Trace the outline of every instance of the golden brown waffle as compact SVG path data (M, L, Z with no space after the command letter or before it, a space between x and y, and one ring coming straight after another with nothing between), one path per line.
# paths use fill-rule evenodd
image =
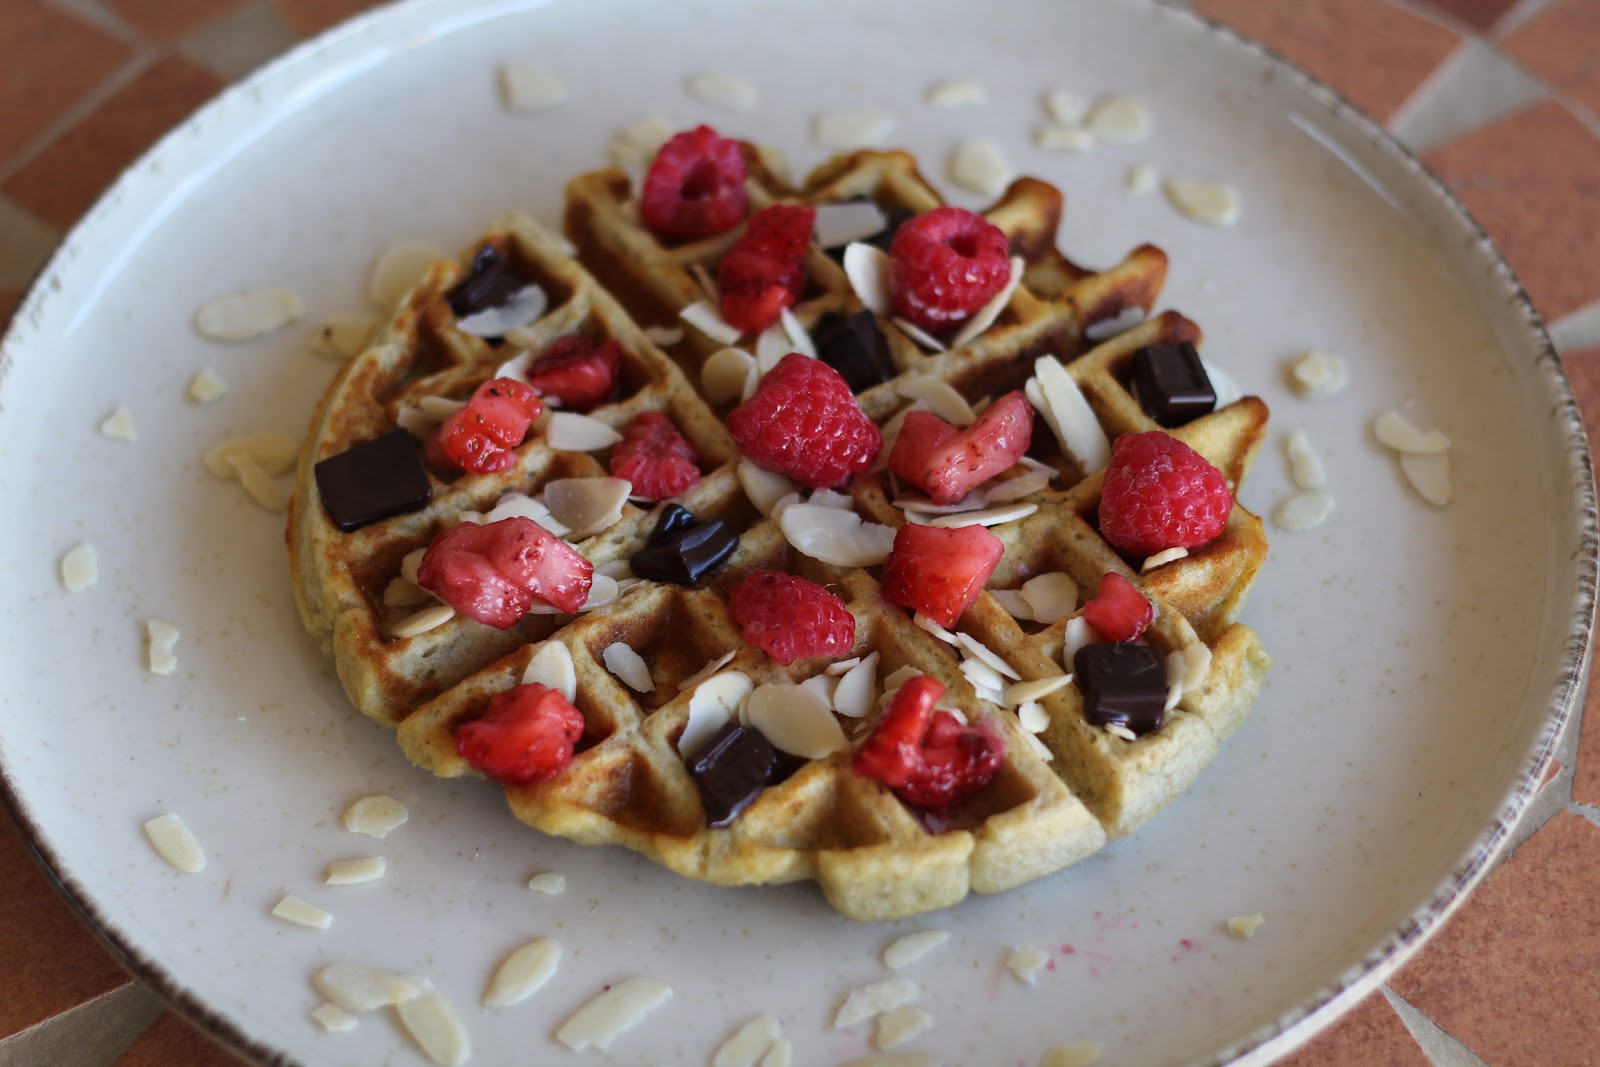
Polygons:
M837 590L857 619L855 654L879 653L879 680L907 665L947 686L946 706L984 713L955 651L878 594L878 569L836 568L798 553L746 497L733 468L737 457L718 414L698 393L700 364L722 345L677 320L681 307L706 297L695 268L710 272L739 233L665 249L638 223L623 174L606 170L571 182L565 223L583 266L560 241L519 216L503 220L486 237L552 295L550 311L517 340L548 341L575 330L622 344L626 367L621 399L592 413L618 429L641 410L667 410L702 456L705 479L676 502L743 533L730 564L697 590L643 581L613 603L578 616L530 615L504 633L458 616L413 638L391 636L413 607L384 607L383 592L406 558L466 512L486 512L505 491L536 492L551 479L606 473L598 456L554 450L535 432L506 472L439 481L426 509L341 534L315 499L314 463L394 428L400 403L426 396L467 397L508 354L456 329L445 294L464 274L460 264L437 263L403 301L375 344L343 370L318 409L302 458L288 535L304 623L335 662L350 699L369 716L394 727L409 758L442 777L476 774L456 752L453 732L520 679L544 640L561 641L571 653L586 730L571 765L550 781L504 788L514 814L529 825L584 843L622 844L686 876L726 885L815 880L838 911L859 920L899 917L950 905L971 891L1000 892L1068 866L1147 819L1196 777L1253 703L1268 662L1253 632L1233 621L1266 553L1259 520L1238 506L1218 540L1143 577L1095 531L1100 475L1082 476L1039 422L1034 453L1060 473L1051 486L1027 497L1039 511L993 529L1008 549L988 588L1013 590L1036 573L1066 571L1088 596L1109 569L1127 575L1158 607L1147 640L1165 652L1205 644L1212 669L1154 732L1132 741L1087 723L1075 685L1045 696L1047 757L1007 709L996 713L1008 750L995 781L933 823L851 769L849 751L802 764L721 829L708 828L699 793L678 750L691 696L678 685L724 653L756 683L805 681L829 665L806 659L785 667L748 645L726 611L726 593L748 571L779 568ZM929 354L890 323L881 323L900 378L861 394L863 410L883 424L908 403L895 386L909 375L934 376L976 403L1022 385L1039 354L1062 357L1109 436L1154 428L1125 384L1131 351L1154 340L1199 340L1198 328L1170 312L1090 349L1084 331L1132 306L1147 310L1158 295L1167 263L1161 251L1144 245L1113 270L1093 274L1070 263L1053 246L1061 195L1044 183L1022 178L987 212L1028 263L1023 281L995 325L962 350ZM752 207L780 200L820 203L869 196L884 206L926 211L940 202L906 154L874 152L839 158L791 189L764 167L752 166ZM1020 622L984 593L956 625L1031 679L1060 676L1067 623ZM1239 484L1264 433L1266 407L1250 397L1175 431ZM861 309L840 267L813 247L798 317L808 328L825 312ZM642 547L656 516L630 504L616 526L576 545L598 568L615 567ZM863 518L896 526L906 521L885 474L858 476L848 490ZM604 666L603 651L623 641L648 664L654 691L635 694ZM682 339L661 350L637 325L684 327ZM855 740L870 730L877 711L842 724Z

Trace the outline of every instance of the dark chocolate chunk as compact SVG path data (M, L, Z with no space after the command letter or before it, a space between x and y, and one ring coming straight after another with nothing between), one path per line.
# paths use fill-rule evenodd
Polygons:
M915 213L903 208L882 208L885 218L884 227L872 235L857 239L862 243L872 245L887 254L897 231L902 224L914 217ZM847 244L825 248L825 253L835 260L842 263L844 250Z
M507 256L503 255L492 245L484 245L473 257L468 276L450 290L447 299L454 315L460 318L488 309L502 306L529 286L530 282L515 273Z
M1153 732L1163 725L1168 688L1164 663L1159 652L1151 646L1131 643L1097 643L1084 646L1074 655L1074 669L1077 683L1083 695L1085 716L1095 726L1118 724L1140 736Z
M430 482L411 434L404 430L395 430L378 438L359 444L315 464L314 475L320 496L331 518L342 531L350 532L382 519L423 508L431 498Z
M836 311L823 314L810 332L819 358L840 373L854 393L860 393L874 385L889 381L896 374L887 341L877 326L876 317L869 311L863 310L847 316Z
M1171 428L1182 425L1215 409L1217 397L1195 346L1186 340L1176 345L1154 344L1141 348L1134 353L1132 364L1133 389L1145 411L1162 426Z
M696 587L722 567L732 555L738 544L738 537L720 520L703 521L676 505L668 505L645 547L631 558L630 566L634 575L641 578L691 587Z
M663 509L656 524L647 540L647 545L656 546L666 543L678 534L692 527L700 524L701 520L687 509L677 504L668 504Z
M725 826L741 813L765 787L781 777L780 755L759 731L729 722L703 747L691 757L688 767L700 793L708 825L712 827Z

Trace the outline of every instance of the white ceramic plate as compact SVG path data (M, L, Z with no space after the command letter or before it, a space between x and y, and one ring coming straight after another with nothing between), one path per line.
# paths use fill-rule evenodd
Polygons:
M1573 697L1588 640L1594 516L1582 435L1558 366L1515 284L1475 229L1405 154L1305 77L1190 17L1140 2L803 3L420 0L359 20L297 51L207 107L136 166L71 237L19 314L0 363L0 552L10 605L0 624L0 749L11 803L68 891L143 975L215 1031L260 1058L320 1065L424 1062L381 1015L342 1036L316 1030L309 974L338 958L428 975L464 1015L481 1064L584 1062L549 1041L556 1023L608 982L645 973L672 983L675 1000L613 1046L611 1062L701 1064L731 1027L762 1011L779 1015L802 1064L834 1064L867 1051L866 1027L829 1029L841 993L882 973L877 950L907 929L945 927L955 940L913 971L936 1026L914 1043L959 1064L1034 1064L1050 1044L1101 1041L1115 1064L1267 1060L1371 985L1462 896L1494 852ZM1302 427L1326 460L1338 512L1313 533L1274 533L1270 560L1245 613L1278 661L1255 712L1191 791L1147 827L1059 877L919 920L867 928L836 918L810 887L728 892L681 881L628 854L544 839L511 820L491 786L437 781L408 766L389 736L352 712L293 612L280 521L201 468L201 450L246 430L301 431L333 368L306 353L307 329L362 305L368 265L392 239L423 236L456 248L511 206L554 221L566 177L602 164L615 129L654 113L778 145L801 172L824 157L807 139L811 117L832 108L883 109L936 178L958 139L980 135L1069 194L1062 244L1077 261L1106 265L1144 239L1165 247L1174 263L1165 299L1207 328L1206 355L1271 404L1275 431L1243 500L1264 514L1289 492L1281 435ZM1069 156L1031 148L1044 91L1136 93L1155 117L1148 143ZM1422 504L1369 432L1373 416L1399 404L1452 435L1457 500L1444 511ZM271 283L293 286L309 304L305 324L257 343L219 346L195 335L190 316L210 297ZM1237 185L1245 202L1239 226L1211 230L1124 186L1133 163ZM491 1013L476 1006L490 970L510 948L541 934L566 945L560 977L527 1004ZM507 58L548 64L573 87L558 110L516 117L498 106L493 72ZM1352 381L1338 397L1301 401L1285 389L1285 360L1313 346L1343 355ZM143 820L177 810L208 850L203 874L177 875L144 842ZM742 73L763 93L753 114L718 115L683 92L685 75L705 69ZM382 843L346 833L338 814L370 791L402 797L412 820ZM182 627L176 675L146 673L140 624L158 616ZM327 861L370 853L389 859L383 882L339 890L319 884ZM70 595L57 583L57 558L85 538L99 548L99 585ZM267 910L290 890L336 915L323 933L281 924ZM923 93L947 77L979 80L988 99L966 109L932 109ZM1052 967L1029 989L1002 966L1010 945L1047 949ZM209 408L186 403L185 383L209 366L233 388ZM118 403L136 416L137 444L100 437L96 425ZM1222 920L1258 911L1268 920L1253 942L1229 939ZM530 893L530 874L564 872L565 896Z

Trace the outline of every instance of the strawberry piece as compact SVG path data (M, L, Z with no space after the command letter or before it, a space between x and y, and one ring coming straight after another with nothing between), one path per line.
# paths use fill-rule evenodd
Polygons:
M437 535L431 543L418 569L418 583L462 614L498 629L509 629L541 599L569 614L578 612L587 600L592 582L593 565L563 541L528 518L518 516L483 525L465 521Z
M889 460L890 469L904 481L925 491L936 505L950 505L962 499L974 487L1006 471L1027 451L1032 435L1032 408L1020 392L1013 391L999 398L971 426L959 431L931 413L918 411L908 414Z
M1191 448L1161 430L1119 436L1113 444L1113 453L1105 471L1098 514L1101 533L1115 548L1134 557L1146 557L1173 547L1194 548L1211 540L1223 532L1234 502L1224 474Z
M854 642L856 621L841 598L816 583L778 571L766 570L749 573L729 594L728 606L731 617L742 627L745 641L766 651L778 663L787 665L797 659L826 655L841 656L849 652Z
M852 764L855 773L882 783L907 803L937 811L945 811L990 783L1004 760L1005 739L987 721L967 726L949 711L932 709L945 691L942 684L924 674L906 680L855 755Z
M658 152L643 180L640 198L641 218L658 238L671 242L695 240L728 231L744 218L747 210L746 166L737 141L720 137L711 127L703 125L673 136Z
M483 716L458 727L455 734L457 752L473 767L497 783L521 785L554 777L570 763L576 746L586 725L582 714L561 693L536 683L522 684L492 697Z
M620 376L622 355L620 345L614 341L608 341L598 347L581 335L573 334L558 339L529 367L526 375L530 384L541 397L566 409L585 412L612 399Z
M1154 606L1125 578L1114 572L1107 572L1101 579L1096 597L1084 603L1083 616L1098 635L1107 642L1130 642L1138 638L1154 618Z
M913 218L899 227L890 246L890 293L895 312L934 334L944 332L973 315L1004 288L1010 277L1009 245L1005 233L981 216L961 208L941 207Z
M952 627L981 591L1004 553L1003 543L987 529L978 525L950 528L908 524L897 529L893 546L883 565L881 592L886 599L921 613L947 627Z
M506 469L516 461L514 449L522 443L532 422L541 412L542 404L537 394L526 384L507 378L497 378L484 383L475 391L465 407L445 418L426 450L430 460L439 466L474 473L488 473Z
M659 412L641 412L623 429L623 440L615 446L609 464L610 473L631 483L630 496L646 500L660 500L681 494L698 483L701 477L696 451L682 436L669 417Z
M812 488L832 487L871 465L883 443L880 431L864 414L844 378L825 362L790 352L762 379L754 395L730 413L726 425L745 456L762 468L775 471Z
M804 254L810 244L815 218L815 207L782 204L769 207L752 216L740 241L724 257L719 267L718 284L723 319L746 333L758 333L777 322L783 310L798 301L805 287Z

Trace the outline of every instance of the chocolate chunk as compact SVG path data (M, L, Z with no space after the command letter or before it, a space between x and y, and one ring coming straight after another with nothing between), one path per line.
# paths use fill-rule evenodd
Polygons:
M858 393L894 377L895 371L886 339L877 327L876 318L870 311L863 310L847 316L837 312L828 312L821 317L810 332L819 358L840 373L854 393Z
M502 306L529 286L530 282L515 273L507 256L503 255L493 245L484 245L473 257L468 276L451 289L446 297L455 316L460 318L491 308Z
M637 577L691 587L699 585L723 566L737 548L738 538L721 520L702 521L680 506L670 505L663 512L645 547L631 558L630 567Z
M1168 689L1164 663L1158 651L1151 646L1131 643L1098 643L1084 646L1075 653L1074 666L1077 683L1083 694L1085 716L1089 722L1098 726L1117 724L1140 736L1153 732L1163 725Z
M1215 409L1217 397L1195 346L1187 340L1176 345L1154 344L1141 348L1134 353L1132 365L1133 390L1147 413L1164 427L1178 427Z
M431 484L411 436L406 430L395 430L380 437L354 446L315 465L314 475L320 496L331 518L342 531L351 532L376 521L425 507L431 497Z
M759 731L729 721L707 744L691 757L688 767L700 793L708 825L712 827L725 826L741 813L765 787L781 777L780 755Z

